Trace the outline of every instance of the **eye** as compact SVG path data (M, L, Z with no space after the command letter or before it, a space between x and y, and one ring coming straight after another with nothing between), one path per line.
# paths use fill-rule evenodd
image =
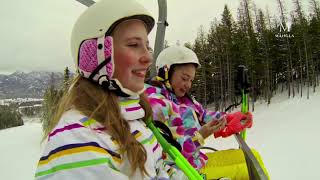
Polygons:
M136 47L140 44L136 43L129 43L128 46L131 47Z
M184 77L182 77L182 79L183 81L187 81L188 79Z

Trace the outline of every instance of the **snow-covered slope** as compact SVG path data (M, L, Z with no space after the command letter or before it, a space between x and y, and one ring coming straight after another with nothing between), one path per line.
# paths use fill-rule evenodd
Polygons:
M41 146L40 142L42 137L41 124L39 123L27 123L23 126L6 129L0 131L0 179L5 180L32 180L34 176L36 165L41 153Z
M253 128L247 131L247 141L249 145L259 151L272 180L281 180L320 179L320 173L318 172L320 159L320 145L319 136L320 120L319 116L320 108L320 89L318 88L317 92L311 96L309 100L299 97L292 99L287 99L285 95L275 97L272 104L268 106L265 104L256 104L256 110L254 113L254 124ZM40 141L42 136L41 125L32 121L28 121L24 126L2 130L0 132L0 179L11 180L32 180L37 162L41 153ZM207 144L219 149L234 148L238 147L234 136L226 139L217 139L209 138L206 140Z
M318 88L316 93L312 94L308 101L305 97L301 98L299 97L288 99L287 98L286 94L279 95L272 99L272 104L268 106L265 103L261 104L256 104L256 108L254 113L254 124L252 129L247 130L247 142L249 146L257 150L262 157L265 165L272 180L282 180L286 179L290 180L311 179L320 179L319 167L320 157L320 142L319 138L320 118L320 88ZM238 146L236 139L232 136L231 138L223 139L220 138L216 139L211 138L206 140L207 145L220 149L237 148Z

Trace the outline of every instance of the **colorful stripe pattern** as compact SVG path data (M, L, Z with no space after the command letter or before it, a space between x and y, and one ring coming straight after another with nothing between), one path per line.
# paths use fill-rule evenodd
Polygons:
M116 179L123 179L123 177L132 177L128 166L123 166L124 160L120 152L118 144L112 137L105 132L105 128L98 122L83 116L77 111L72 110L72 112L66 112L63 116L54 130L50 134L42 157L40 158L35 176L35 180L54 179L83 180L85 179L96 180L100 179L102 174L110 174L101 179L108 179L113 176ZM162 159L162 149L157 142L155 137L150 130L146 128L145 124L140 120L128 120L132 135L143 145L146 150L148 158L145 164L147 170L150 176L139 177L141 176L138 172L135 179L169 179L167 168ZM122 101L122 105L131 105L133 103ZM129 174L122 174L127 171ZM83 179L82 178L81 174L84 173ZM137 103L138 101L130 101ZM140 111L137 107L136 111Z
M130 97L129 101L127 98L119 98L119 102L122 115L123 115L126 120L134 120L142 118L145 116L145 113L143 109L139 103L140 101L138 96L136 97Z
M104 148L95 142L90 142L88 143L68 144L69 145L62 146L55 149L49 152L50 153L46 156L41 157L39 163L37 164L41 165L46 164L52 160L63 156L68 155L75 153L80 153L86 151L92 151L104 154L108 154L111 155L114 160L119 163L121 162L121 158L120 155L110 150Z
M84 167L97 165L104 164L108 164L113 169L115 169L110 160L111 159L102 158L98 158L100 159L92 159L84 161L80 161L72 163L69 163L61 164L50 169L43 171L37 172L35 175L36 178L42 176L49 175L55 173L59 171L73 169L78 168L82 168Z

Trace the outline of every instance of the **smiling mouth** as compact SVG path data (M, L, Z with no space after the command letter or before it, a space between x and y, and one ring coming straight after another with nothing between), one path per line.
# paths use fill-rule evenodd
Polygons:
M144 78L146 75L147 70L145 69L141 70L133 70L132 73L136 76L141 77L139 78Z

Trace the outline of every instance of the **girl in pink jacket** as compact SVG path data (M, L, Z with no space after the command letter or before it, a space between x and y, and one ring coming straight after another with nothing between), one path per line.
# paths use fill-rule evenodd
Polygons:
M235 133L239 133L243 130L252 126L252 118L250 113L246 114L242 114L241 112L231 113L209 111L203 108L201 104L187 94L190 89L195 76L196 68L200 67L200 64L196 55L193 51L185 47L179 46L172 46L163 50L159 55L156 62L157 76L146 85L146 93L152 106L154 119L162 121L168 126L176 139L181 146L181 152L194 167L198 169L202 168L208 159L206 155L197 150L197 148L204 144L204 139L213 134L217 137L227 137Z

